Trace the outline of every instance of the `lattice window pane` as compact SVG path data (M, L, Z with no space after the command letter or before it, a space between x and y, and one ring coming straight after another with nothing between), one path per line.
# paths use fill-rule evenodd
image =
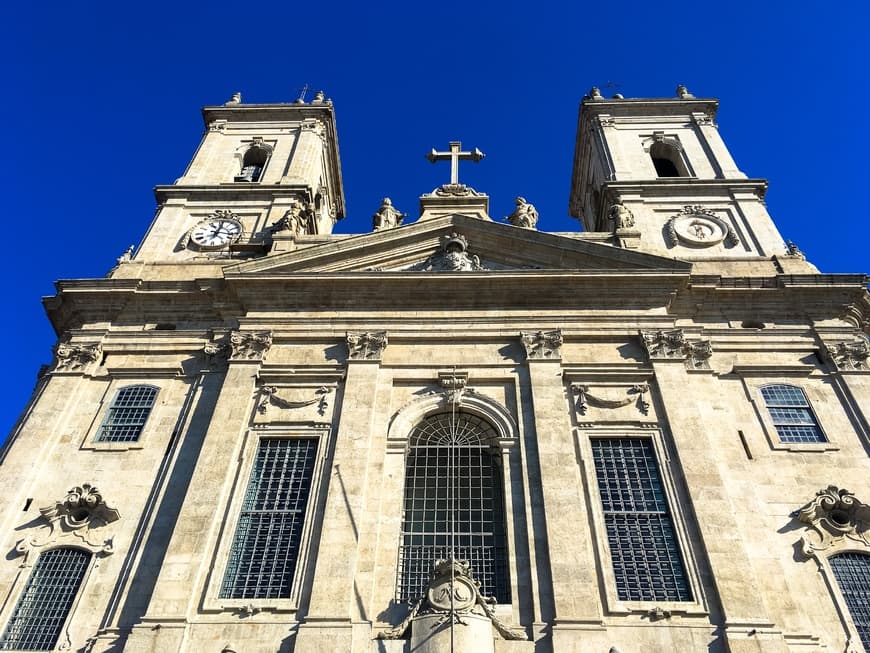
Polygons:
M692 595L667 502L652 443L646 439L636 438L592 439L592 448L597 480L604 511L604 518L616 581L618 597L622 600L649 601L692 601Z
M283 439L273 438L260 441L247 487L220 594L220 598L285 598L290 595L297 562L302 531L312 480L317 447L317 438Z
M825 442L826 439L816 420L815 416L802 389L794 386L786 385L769 385L761 388L761 392L781 442L786 443L810 443Z
M121 388L116 395L110 406L103 423L95 440L103 442L133 442L138 440L155 400L158 391L156 387L140 385Z
M397 596L400 600L415 601L421 596L432 574L436 560L451 557L469 561L474 578L480 582L482 594L493 596L501 603L510 603L503 497L503 486L499 455L492 447L497 435L491 425L474 415L445 413L427 417L411 434L406 470L402 543L400 548Z
M89 564L91 553L71 548L60 548L46 551L39 555L0 642L0 650L51 650L55 647Z
M851 552L832 556L829 561L854 623L865 649L870 651L870 555Z

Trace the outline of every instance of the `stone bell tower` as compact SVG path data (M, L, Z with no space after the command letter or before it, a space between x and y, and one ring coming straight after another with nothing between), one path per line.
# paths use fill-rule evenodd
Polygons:
M577 133L569 208L570 214L581 221L586 231L614 231L620 244L652 253L694 261L728 261L789 256L789 251L766 209L764 202L767 180L748 178L735 164L715 124L718 100L696 98L680 85L675 99L644 99L604 98L596 87L582 100Z

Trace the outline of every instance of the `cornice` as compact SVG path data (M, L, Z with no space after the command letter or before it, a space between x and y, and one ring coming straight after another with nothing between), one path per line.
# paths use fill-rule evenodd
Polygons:
M602 189L618 191L622 193L633 193L654 195L658 192L671 195L675 191L684 191L694 194L699 194L703 191L713 191L721 189L750 191L763 198L768 188L768 181L763 178L753 178L737 179L729 178L703 179L692 177L664 177L646 180L619 180L607 181L602 184ZM674 199L676 204L685 204L684 199Z
M292 197L302 193L308 193L309 187L304 184L278 184L240 183L236 182L210 185L191 185L187 184L167 185L156 185L153 190L157 202L161 204L171 199L184 198L194 195L213 195L225 200L233 197L242 196L246 199L260 199L269 200L280 197ZM201 201L202 197L195 198Z

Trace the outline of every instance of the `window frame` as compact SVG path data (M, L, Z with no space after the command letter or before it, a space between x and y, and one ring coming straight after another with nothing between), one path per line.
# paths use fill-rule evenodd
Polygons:
M580 455L578 464L585 479L586 497L592 518L593 546L601 563L599 567L604 587L604 604L608 612L619 615L639 614L646 615L655 607L671 613L690 616L702 616L710 614L700 580L701 576L691 543L692 539L684 516L686 508L676 485L671 461L664 447L664 435L660 427L628 427L586 428L578 427L574 429L575 444ZM687 583L693 597L691 601L627 600L619 598L616 578L606 525L601 494L598 486L592 446L592 439L627 439L643 439L651 442L678 548L682 558Z
M859 549L849 548L832 552L824 557L823 567L826 576L829 576L828 585L831 590L836 609L839 613L849 639L850 651L855 649L856 644L864 646L865 651L870 652L862 639L855 623L853 615L843 592L840 582L831 563L831 559L844 554L854 553L862 556L867 559L868 569L870 569L870 551Z
M819 452L836 451L840 449L838 445L829 435L830 431L824 427L823 423L813 406L813 402L818 399L813 397L808 384L803 383L799 384L790 379L786 380L780 379L760 380L749 386L744 378L744 383L767 440L770 447L775 450L797 452ZM762 388L772 386L788 386L800 389L817 426L826 440L821 442L782 442L767 403L762 393Z
M238 463L232 470L233 479L226 507L218 522L220 526L202 604L202 612L234 612L247 609L267 609L273 612L289 614L295 613L300 605L306 579L312 571L312 535L317 521L316 516L322 513L322 505L325 460L332 434L330 426L317 424L311 427L253 428L246 431L238 458ZM309 497L303 518L296 564L289 596L272 598L224 598L220 596L238 526L247 489L260 441L267 439L317 439Z
M112 378L104 390L90 425L87 430L79 448L86 450L111 451L120 451L144 449L148 444L156 420L155 416L162 404L165 388L162 384L155 383L156 379L132 379L128 377ZM114 402L118 395L124 388L142 386L152 388L157 391L148 414L135 441L103 441L97 439L103 426L106 422Z

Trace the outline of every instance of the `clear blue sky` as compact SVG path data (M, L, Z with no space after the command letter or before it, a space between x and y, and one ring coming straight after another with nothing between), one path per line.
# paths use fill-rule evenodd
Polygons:
M432 166L423 157L429 149L457 139L488 154L486 160L462 173L462 180L489 194L494 217L509 214L514 196L522 195L538 206L541 230L560 231L580 228L566 215L578 102L592 85L630 97L669 97L680 82L700 97L720 97L719 127L740 168L750 176L769 178L768 207L785 238L793 239L823 272L869 272L865 203L870 145L866 117L870 101L867 3L751 2L456 2L404 2L31 3L6 8L0 42L7 91L1 111L6 153L2 160L5 253L2 391L0 398L0 439L5 437L30 395L40 363L50 363L54 337L38 298L52 293L54 279L103 276L122 252L142 237L156 209L151 188L178 178L202 136L200 105L222 103L239 90L246 102L293 101L303 83L325 90L336 106L348 215L336 231L365 233L382 196L389 195L396 206L415 217L418 196L446 180L446 165Z

